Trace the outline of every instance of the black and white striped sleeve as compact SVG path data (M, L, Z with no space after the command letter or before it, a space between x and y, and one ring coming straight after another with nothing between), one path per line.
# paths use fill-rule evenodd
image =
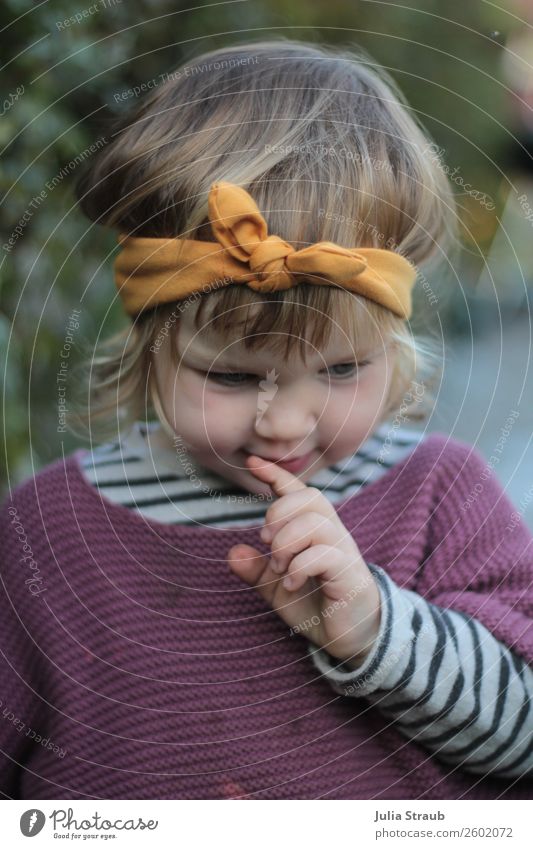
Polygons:
M382 605L380 632L370 653L358 669L351 670L323 649L310 644L308 650L316 667L328 680L335 692L345 696L364 697L395 723L400 731L429 750L442 761L470 772L508 778L533 776L533 670L477 620L455 610L441 608L430 603L417 593L401 588L379 567L369 564L380 590Z

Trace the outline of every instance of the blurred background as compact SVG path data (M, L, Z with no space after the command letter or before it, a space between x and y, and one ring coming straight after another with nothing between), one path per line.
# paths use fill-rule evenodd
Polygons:
M533 0L505 0L498 5L480 0L452 4L445 0L413 0L408 4L368 0L241 0L198 5L156 0L114 0L31 3L4 0L0 47L2 74L0 113L0 357L4 364L2 392L3 421L0 496L48 463L80 446L80 440L64 430L58 398L68 410L69 375L81 356L91 356L97 339L123 327L127 321L117 301L110 308L114 287L111 268L115 234L89 224L74 206L73 189L81 163L104 143L106 120L133 104L119 93L160 77L209 49L280 35L325 44L360 45L394 77L440 149L458 201L463 249L455 274L429 281L438 300L424 320L424 330L440 341L444 362L443 380L433 389L438 403L428 422L414 426L446 433L477 446L527 522L533 527L533 380L530 367L533 258Z

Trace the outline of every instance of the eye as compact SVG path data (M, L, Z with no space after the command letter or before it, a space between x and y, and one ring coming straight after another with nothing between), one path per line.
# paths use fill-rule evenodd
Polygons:
M367 360L363 360L359 362L353 361L334 365L325 370L328 375L340 379L347 379L356 375L364 366L368 365L369 361Z
M221 385L230 386L240 386L245 384L252 380L257 380L257 376L252 374L235 372L211 372L206 373L206 378Z

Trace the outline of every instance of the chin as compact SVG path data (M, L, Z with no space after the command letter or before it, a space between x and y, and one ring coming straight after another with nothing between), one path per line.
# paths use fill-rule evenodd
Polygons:
M221 463L219 462L214 462L208 466L206 462L204 465L226 480L240 487L248 493L266 496L264 495L272 496L272 491L269 485L259 480L250 472L245 469L240 469L230 464Z

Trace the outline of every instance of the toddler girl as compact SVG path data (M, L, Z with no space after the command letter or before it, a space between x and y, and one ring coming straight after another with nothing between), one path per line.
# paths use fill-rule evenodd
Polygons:
M183 68L167 76L116 128L79 183L80 205L92 221L115 228L120 245L115 264L117 295L132 322L90 364L89 436L101 444L60 459L18 487L2 507L1 725L2 792L14 798L371 799L529 798L533 786L532 547L526 528L510 521L512 506L475 449L440 434L425 436L402 426L408 407L420 411L428 396L420 379L431 353L411 334L412 292L419 266L448 251L453 233L451 196L436 158L423 155L430 143L387 76L359 54L280 39L217 50L197 59L198 74Z

